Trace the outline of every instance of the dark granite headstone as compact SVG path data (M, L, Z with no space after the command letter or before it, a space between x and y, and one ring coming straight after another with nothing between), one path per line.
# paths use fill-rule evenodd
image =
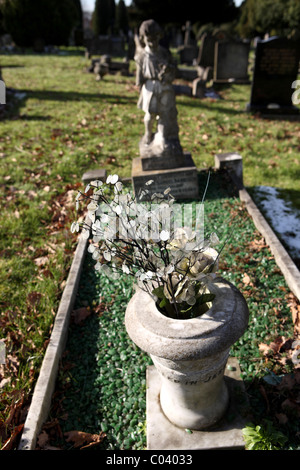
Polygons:
M114 56L125 56L125 43L124 38L120 37L108 36L98 36L90 39L86 39L85 44L88 51L90 55L99 55L108 54Z
M233 82L244 83L249 83L248 68L248 62L250 43L233 41L226 41L224 42L216 42L215 47L214 76L214 82L219 83Z
M300 56L300 43L295 41L282 38L271 38L257 43L254 71L252 85L250 102L247 108L249 111L260 112L268 114L292 114L299 113L299 109L293 106L292 99L293 90L292 83L297 79Z
M214 54L216 39L213 35L208 33L204 33L201 39L201 44L199 49L199 53L197 61L197 65L201 66L202 67L213 67L214 65Z

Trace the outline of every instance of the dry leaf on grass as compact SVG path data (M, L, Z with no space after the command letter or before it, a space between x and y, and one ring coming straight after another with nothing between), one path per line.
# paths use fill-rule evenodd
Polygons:
M242 280L245 285L248 285L253 287L254 285L249 276L247 273L244 273Z
M273 341L268 344L264 343L260 343L259 345L259 349L264 355L268 355L271 352L275 353L273 354L278 354L281 350L285 344L289 344L290 340L286 340L286 338L279 336Z

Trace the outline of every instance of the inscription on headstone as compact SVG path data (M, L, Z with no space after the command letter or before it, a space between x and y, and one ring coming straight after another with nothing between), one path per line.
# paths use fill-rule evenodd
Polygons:
M252 85L250 102L248 106L248 111L261 111L266 113L285 114L297 113L300 111L292 104L292 96L293 92L292 85L297 78L300 56L300 43L295 41L282 38L271 38L271 39L263 41L257 43L254 71Z
M156 193L163 193L169 186L171 189L171 193L177 200L186 199L193 199L198 193L198 181L197 170L193 162L190 154L185 154L186 164L179 168L164 170L150 171L152 172L143 171L140 159L138 158L133 159L132 167L132 171L135 194L138 196L139 192L145 189L145 184L152 178L153 182L149 188L151 189L151 194Z

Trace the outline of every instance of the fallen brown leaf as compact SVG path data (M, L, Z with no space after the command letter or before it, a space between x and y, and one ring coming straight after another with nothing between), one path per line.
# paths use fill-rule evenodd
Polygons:
M89 307L84 307L74 310L73 311L71 315L72 319L73 320L75 324L79 324L83 322L91 313L91 311Z
M49 257L47 256L41 256L43 257L39 257L34 259L34 263L39 267L43 266L48 263L49 259Z
M286 339L284 337L278 336L274 341L269 343L269 344L264 343L260 343L259 345L259 349L264 355L268 355L271 352L275 353L273 354L278 354L283 346L287 343Z
M100 432L100 434L92 434L84 432L78 431L71 431L64 433L64 434L66 438L66 442L74 442L74 447L76 448L80 447L82 449L100 444L106 436L105 432Z
M248 274L246 273L244 273L242 280L245 285L247 285L254 286L254 285L251 280Z
M259 346L259 351L264 355L268 355L270 353L271 349L271 348L268 344L264 343L260 343Z

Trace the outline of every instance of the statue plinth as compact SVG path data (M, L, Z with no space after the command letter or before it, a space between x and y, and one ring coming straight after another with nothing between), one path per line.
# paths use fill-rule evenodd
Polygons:
M183 155L184 161L180 167L164 169L148 170L144 170L142 167L142 158L134 158L132 164L132 179L135 195L138 201L140 198L140 193L146 189L149 191L147 196L144 196L142 200L150 199L154 193L163 193L166 189L170 187L172 196L177 200L198 199L199 193L198 172L190 153L184 153ZM149 180L153 180L152 184L146 187L146 184Z
M175 139L166 142L157 133L149 144L145 142L145 138L141 139L139 146L142 168L144 171L155 170L161 170L177 168L181 167L185 165L185 157L181 146L179 140Z

